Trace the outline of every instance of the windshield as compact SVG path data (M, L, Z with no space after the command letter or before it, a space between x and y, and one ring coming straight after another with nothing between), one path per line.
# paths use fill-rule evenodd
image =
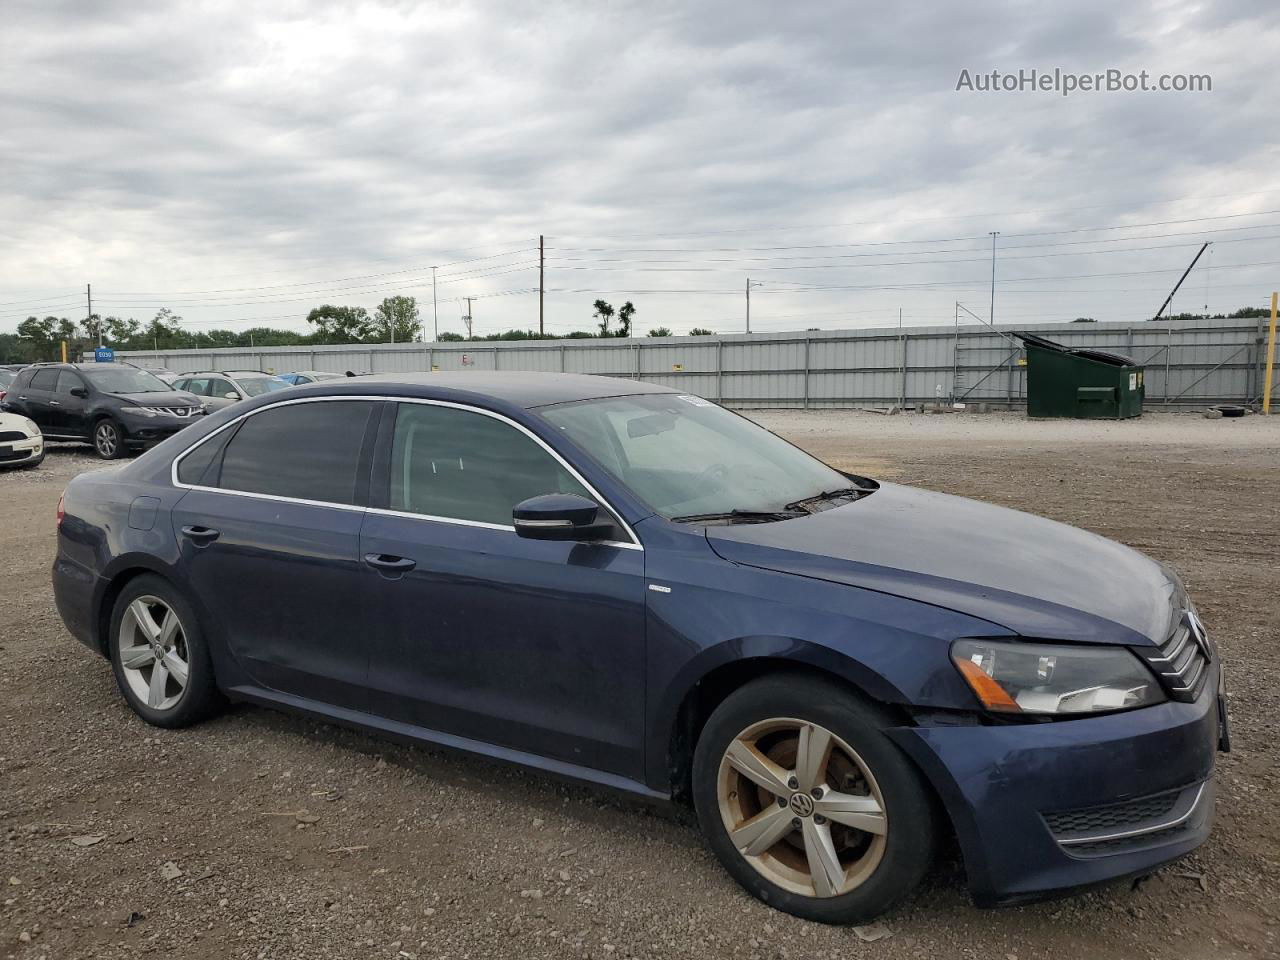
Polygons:
M275 376L262 376L260 377L235 377L236 381L245 394L251 397L255 397L266 393L288 388L292 385L287 381Z
M125 394L159 392L171 392L172 388L147 371L131 367L81 367L80 372L94 385L103 392L117 394Z
M537 412L570 437L659 514L671 518L737 511L780 512L789 503L850 486L848 478L759 426L702 398L672 394L651 394L559 404Z

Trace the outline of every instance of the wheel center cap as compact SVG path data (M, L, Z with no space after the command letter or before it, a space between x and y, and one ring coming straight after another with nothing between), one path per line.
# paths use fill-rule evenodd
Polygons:
M789 802L792 812L801 817L807 817L812 815L814 811L814 800L808 793L797 792L792 795Z

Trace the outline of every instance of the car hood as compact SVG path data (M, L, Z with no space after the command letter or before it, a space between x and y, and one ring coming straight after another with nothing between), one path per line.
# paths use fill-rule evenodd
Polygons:
M18 431L33 436L40 436L38 427L34 433L31 430L31 422L26 416L0 411L0 431Z
M843 506L780 522L707 527L708 542L717 553L731 562L847 584L914 599L966 613L1032 638L1147 645L1165 640L1181 587L1161 565L1131 548L1080 529L1026 513L958 497L887 483L873 494Z
M200 406L198 400L191 394L179 391L155 391L155 392L111 394L111 395L142 406L159 406L163 407L184 406Z

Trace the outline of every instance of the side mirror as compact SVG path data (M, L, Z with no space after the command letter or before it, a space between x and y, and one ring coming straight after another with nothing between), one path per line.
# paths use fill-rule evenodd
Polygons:
M516 505L513 510L513 523L518 536L529 539L563 541L588 541L605 539L611 531L612 525L607 522L597 522L598 506L594 501L578 495L557 493L532 497Z
M71 396L81 399L87 399L89 395L88 390L83 387L73 387L69 392Z
M231 400L235 401L240 399L239 395L233 391L229 391L223 395L225 399Z

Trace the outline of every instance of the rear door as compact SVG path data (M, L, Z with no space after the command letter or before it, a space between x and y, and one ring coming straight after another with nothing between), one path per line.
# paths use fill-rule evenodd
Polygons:
M255 685L291 696L357 710L366 709L367 639L371 633L360 595L359 532L367 494L372 431L383 404L377 401L320 398L260 408L178 460L178 484L191 488L171 513L187 581L194 588L220 640Z
M53 426L53 414L56 409L51 404L59 373L58 368L39 368L31 371L22 371L27 378L25 384L21 379L16 382L6 401L10 407L32 419L41 429L42 433L51 434L59 433Z

